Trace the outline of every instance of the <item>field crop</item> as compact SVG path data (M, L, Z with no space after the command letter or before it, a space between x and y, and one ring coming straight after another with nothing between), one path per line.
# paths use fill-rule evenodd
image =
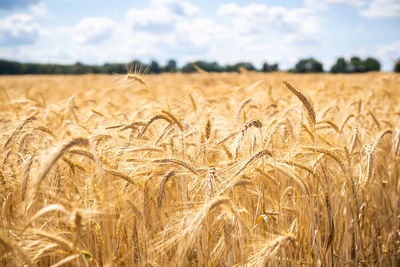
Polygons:
M378 73L346 75L314 74L300 75L279 73L265 74L246 72L239 74L216 74L199 72L195 74L132 75L38 76L0 77L0 266L68 266L286 266L385 266L399 266L400 262L400 161L400 74Z

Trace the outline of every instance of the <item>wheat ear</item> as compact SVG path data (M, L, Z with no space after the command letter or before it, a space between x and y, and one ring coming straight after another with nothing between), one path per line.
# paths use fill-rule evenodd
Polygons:
M311 101L298 90L292 86L289 82L285 81L283 81L283 82L290 91L296 95L298 99L302 102L308 113L309 119L311 121L314 128L314 141L315 151L315 155L316 157L317 149L317 143L316 124L316 117L314 109L312 104Z
M85 146L89 145L89 141L85 138L76 138L60 147L57 151L57 152L53 154L47 162L43 169L41 171L33 185L33 187L34 193L38 191L41 183L42 183L44 179L51 169L52 167L57 161L59 159L72 147L85 145Z
M19 246L12 241L10 240L8 240L0 234L0 245L1 243L4 247L6 251L9 251L13 253L15 252L19 255L20 255L23 260L29 267L33 267L35 266L24 250Z

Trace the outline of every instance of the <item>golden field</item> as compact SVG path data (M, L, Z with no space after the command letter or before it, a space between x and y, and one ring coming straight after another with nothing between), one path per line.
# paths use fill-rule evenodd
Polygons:
M314 266L399 266L400 262L400 161L400 74L378 73L346 75L314 74L300 75L280 73L270 74L245 72L240 74L214 74L210 73L149 75L27 76L0 76L0 266Z

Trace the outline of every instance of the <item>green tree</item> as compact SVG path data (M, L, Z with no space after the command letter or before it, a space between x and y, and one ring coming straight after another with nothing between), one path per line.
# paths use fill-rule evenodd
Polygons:
M256 69L251 63L247 62L239 62L233 65L228 65L224 67L222 67L222 70L226 72L240 72L240 68L243 68L249 71L256 71Z
M191 73L196 72L196 69L193 64L194 63L190 63L190 62L186 64L181 68L181 71L184 73Z
M368 58L364 60L362 60L358 57L354 56L350 58L350 61L345 60L343 57L338 58L336 62L331 68L331 72L334 73L359 73L371 71L379 71L381 67L379 61L373 58Z
M395 72L400 72L400 59L399 59L395 62L394 71Z
M22 64L19 63L14 61L0 60L0 74L23 74L23 68Z
M240 71L240 69L241 67L249 71L256 71L256 69L251 63L247 62L240 62L234 65L235 71Z
M150 73L154 73L156 74L161 73L161 69L158 62L154 60L152 61L151 62L149 66L149 71Z
M355 73L363 72L365 71L365 67L362 60L358 57L354 56L350 58L350 68L349 72L357 72Z
M349 65L347 61L342 57L339 57L336 62L331 68L330 72L333 73L347 73L349 70Z
M313 58L309 58L307 59L302 59L295 65L294 72L299 73L318 73L323 72L323 64Z
M373 58L368 57L363 63L363 65L365 69L366 72L371 71L379 71L381 67L380 62L377 60Z
M221 72L222 69L221 68L218 63L214 62L196 61L194 62L190 62L183 66L181 70L184 73L189 73L196 72L197 70L195 66L207 72Z
M264 62L262 66L262 72L271 72L278 71L279 69L278 64L274 63L276 64L269 64L266 62Z
M72 69L72 73L75 74L82 74L86 73L85 71L85 67L82 63L78 62L77 62L73 65Z
M168 60L167 64L162 68L163 72L171 72L173 73L177 71L177 62L175 60L171 59L169 60Z

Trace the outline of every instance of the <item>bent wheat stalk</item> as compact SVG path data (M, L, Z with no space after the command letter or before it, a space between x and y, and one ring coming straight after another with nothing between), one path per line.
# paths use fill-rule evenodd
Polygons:
M32 186L31 194L32 198L33 196L39 189L41 184L53 166L57 161L59 159L71 148L75 146L85 146L89 145L89 143L88 139L84 138L76 138L61 146L50 158L40 173Z

